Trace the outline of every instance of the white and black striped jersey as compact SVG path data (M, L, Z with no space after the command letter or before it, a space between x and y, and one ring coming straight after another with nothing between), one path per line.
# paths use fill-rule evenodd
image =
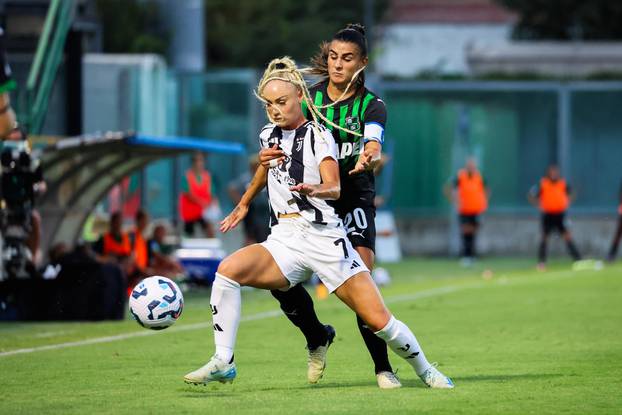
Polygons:
M300 183L315 184L321 184L319 165L326 158L331 158L337 161L337 153L335 141L330 131L319 125L314 129L312 122L308 121L295 130L284 130L273 124L265 125L260 134L260 144L262 148L268 148L276 144L285 154L285 159L276 167L268 168L267 186L270 205L271 225L278 223L278 214L298 213L311 222L319 224L336 224L341 222L334 209L325 200L313 197L309 197L289 190L290 187Z

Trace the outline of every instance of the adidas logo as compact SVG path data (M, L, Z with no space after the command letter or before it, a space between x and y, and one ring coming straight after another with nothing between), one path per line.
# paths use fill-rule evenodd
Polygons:
M218 324L214 324L213 327L214 331L224 332L224 331Z
M360 265L356 260L353 260L351 265L350 270L352 270L361 266Z

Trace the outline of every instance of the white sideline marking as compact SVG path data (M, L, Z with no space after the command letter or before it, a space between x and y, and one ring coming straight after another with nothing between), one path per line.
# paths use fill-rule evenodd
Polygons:
M18 349L4 352L0 352L0 357L44 351L61 349L95 344L113 342L138 337L151 336L159 333L159 331L145 330L118 335L96 338L64 343L27 348ZM212 322L197 323L174 327L167 331L167 333L188 331L206 328L212 326ZM259 313L241 318L241 322L259 320L279 316L282 312L279 310L270 310L270 311Z
M149 336L161 333L160 331L144 330L119 335L95 338L71 342L27 348L17 349L4 352L0 352L0 357L4 357L21 354L25 354L60 349L125 340L132 338ZM500 279L494 280L490 283L477 282L444 286L430 289L414 293L395 296L385 299L385 303L395 303L437 296L473 288L480 288L494 284L501 285L508 285L512 283L526 282L525 281L514 279L508 279L501 277ZM272 310L251 315L241 318L241 322L260 320L276 317L282 314L281 309L277 310ZM197 323L174 327L164 332L167 333L189 331L207 328L212 326L211 322ZM540 282L550 279L557 279L564 276L570 271L560 271L562 272L549 273L546 277L536 281ZM572 277L578 274L573 272L566 276Z

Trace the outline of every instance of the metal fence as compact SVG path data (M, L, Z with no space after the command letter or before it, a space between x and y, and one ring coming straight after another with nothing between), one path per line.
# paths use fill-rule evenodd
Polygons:
M442 187L471 154L476 158L493 193L489 212L512 213L530 212L526 195L532 185L536 184L549 163L557 162L579 195L572 209L576 212L601 213L612 212L616 207L622 172L622 82L427 82L379 81L372 87L385 101L388 111L387 141L394 150L392 168L385 172L391 179L378 181L384 193L391 194L390 206L400 215L447 215L451 208L443 196ZM245 143L250 153L257 151L257 133L266 116L252 93L258 74L252 70L217 71L197 74L160 73L159 67L141 65L111 86L120 90L111 102L121 102L112 112L101 106L103 94L91 95L95 106L87 111L87 124L102 130L113 119L119 118L119 125L108 128L134 129L147 133L215 138ZM175 217L181 175L190 163L187 156L150 165L141 176L141 199L156 217ZM226 185L248 167L245 160L213 157L207 160L219 197L227 209ZM101 92L103 76L98 76L95 85Z
M478 160L482 171L493 191L490 212L522 212L528 209L526 194L542 175L548 163L559 163L564 174L577 191L578 197L573 209L578 212L612 212L617 204L622 172L622 82L459 82L380 82L377 89L387 104L389 116L386 136L395 143L393 207L399 214L442 214L451 208L442 195L442 187L471 154Z

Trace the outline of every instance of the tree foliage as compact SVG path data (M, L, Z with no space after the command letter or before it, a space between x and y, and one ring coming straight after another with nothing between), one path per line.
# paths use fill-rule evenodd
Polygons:
M159 5L153 1L127 0L96 0L97 10L103 30L103 51L109 53L156 53L166 55L169 41L161 20Z
M622 1L613 0L494 0L499 4L518 13L519 18L514 29L513 37L519 39L541 39L564 40L576 39L595 40L611 40L622 39Z
M364 0L309 0L303 1L281 0L206 0L208 62L210 66L248 66L263 67L274 57L288 55L300 62L306 62L315 53L320 42L330 38L334 33L348 23L364 21ZM388 6L388 0L375 0L374 5L375 20L379 20Z

